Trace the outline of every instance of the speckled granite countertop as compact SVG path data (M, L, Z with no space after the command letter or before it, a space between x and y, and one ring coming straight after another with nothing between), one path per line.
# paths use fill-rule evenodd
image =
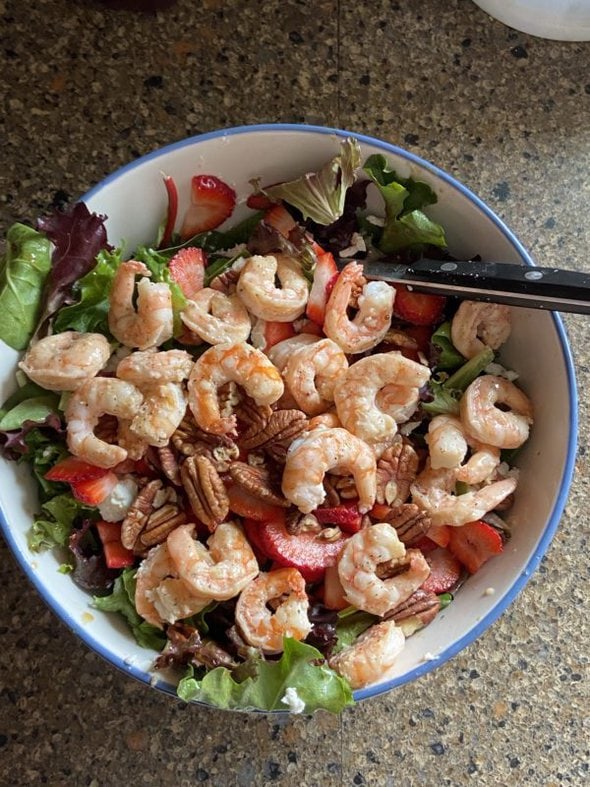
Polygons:
M405 146L453 173L493 206L543 264L590 269L587 258L590 245L590 44L551 43L515 32L490 19L469 0L372 0L363 4L349 0L268 0L263 4L239 0L181 0L166 12L147 15L106 10L99 2L0 0L2 124L0 210L2 227L78 196L113 169L160 145L218 127L268 121L319 123L365 132ZM340 719L324 715L281 723L274 718L233 715L183 706L124 677L76 640L46 609L3 546L0 567L0 783L8 785L247 785L254 784L345 785L582 784L588 779L587 615L589 470L587 462L590 323L585 318L567 317L581 390L580 447L572 493L557 535L541 566L515 604L476 644L416 683L348 711Z

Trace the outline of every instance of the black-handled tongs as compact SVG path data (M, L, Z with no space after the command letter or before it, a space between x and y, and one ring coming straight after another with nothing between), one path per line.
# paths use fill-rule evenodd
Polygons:
M363 261L364 276L368 279L404 284L419 292L456 296L471 300L478 300L532 308L586 314L590 314L590 274L553 268L524 266L508 263L481 261L445 261L422 258L407 266L383 261ZM340 269L351 260L342 259L337 263Z

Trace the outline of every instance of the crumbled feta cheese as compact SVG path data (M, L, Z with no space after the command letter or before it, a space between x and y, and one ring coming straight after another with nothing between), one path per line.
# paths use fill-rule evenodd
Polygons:
M487 365L484 370L486 374L488 374L502 377L512 382L519 377L518 373L512 370L507 369L499 363L493 362Z
M127 512L137 495L138 487L135 481L130 478L125 478L117 483L110 494L106 497L98 507L102 518L108 522L115 522L122 521L125 517Z
M519 475L519 468L515 467L511 467L507 462L501 462L497 468L497 473L500 477L505 478L513 477L518 479Z
M294 714L298 714L303 712L305 708L305 702L298 696L296 688L292 687L288 687L285 692L285 694L281 700L282 703L288 706L290 712Z
M366 252L367 249L365 241L363 237L360 233L354 232L351 236L351 245L340 252L338 256L345 258L353 257L357 252Z
M491 596L495 594L495 588L491 587L489 587L485 589L484 594L486 596Z

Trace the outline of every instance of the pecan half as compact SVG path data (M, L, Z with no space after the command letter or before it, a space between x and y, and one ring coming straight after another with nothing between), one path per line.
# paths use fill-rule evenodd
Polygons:
M214 532L218 524L224 521L229 512L229 501L224 484L211 460L204 456L193 456L186 458L182 465L180 472L182 484L188 497L192 510L199 520L205 524L210 531Z
M415 503L404 503L391 508L388 514L382 519L394 527L400 540L407 546L416 541L426 533L431 526L431 517Z
M123 521L121 528L121 540L126 549L131 549L140 554L149 548L164 541L170 532L186 521L186 516L177 503L177 494L173 488L164 486L160 479L150 481L141 489Z
M385 503L392 506L403 503L409 498L410 488L416 477L418 468L419 458L413 447L408 443L400 439L387 449L377 461L377 492L376 499L378 503Z
M156 449L161 469L165 476L175 485L180 485L180 465L175 451L168 445L164 447L159 447Z
M438 613L440 608L440 602L437 595L429 591L418 589L406 600L398 605L387 613L385 617L399 621L416 616L421 621L422 625L426 625L434 619Z
M273 411L271 405L258 405L251 397L244 395L235 411L236 416L238 421L244 428L240 430L240 436L239 441L244 445L244 440L248 441L265 429L272 415Z
M239 456L239 449L235 442L228 435L214 435L201 430L197 425L191 415L187 415L183 420L171 438L173 445L182 456L205 456L212 462L218 472L226 472L231 462Z
M301 410L293 409L280 409L272 412L265 427L248 439L240 438L240 444L244 449L257 448L266 448L271 445L282 444L289 444L306 429L307 417Z
M290 508L290 503L277 491L275 490L269 470L263 466L253 466L244 462L235 462L229 467L229 472L233 480L251 494L256 497L278 506L286 508Z

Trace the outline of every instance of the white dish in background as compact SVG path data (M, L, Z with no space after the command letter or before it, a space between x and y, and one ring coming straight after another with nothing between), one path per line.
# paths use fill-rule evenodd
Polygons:
M520 31L547 39L569 41L590 41L590 0L473 0L477 5L489 14L503 23Z
M575 377L566 337L559 317L539 310L514 310L513 331L501 354L506 365L519 371L521 384L535 404L535 422L530 439L520 457L521 477L514 506L507 518L513 527L513 535L502 555L492 560L464 584L453 603L439 614L434 622L407 640L406 646L389 678L355 693L356 700L374 696L416 678L449 659L484 632L519 593L545 553L558 524L569 491L576 448L577 408ZM355 136L361 145L363 160L372 153L381 153L402 176L413 175L431 184L440 201L426 211L446 228L449 248L458 258L467 259L478 252L483 258L533 264L523 246L486 205L452 177L414 155L386 143L350 132L308 126L270 125L222 130L179 142L137 160L105 179L83 197L90 210L107 215L109 242L116 245L125 240L127 249L151 240L167 208L161 172L174 177L185 202L180 205L179 216L188 204L190 176L199 172L216 175L233 186L244 204L253 176L265 183L275 183L318 168L335 154L343 137ZM173 695L176 688L148 671L155 653L139 647L119 615L98 612L90 606L91 598L57 570L59 561L52 553L31 554L25 540L36 505L36 489L26 466L0 460L0 519L4 533L23 570L52 609L85 643L122 670ZM3 400L14 387L14 373L17 354L4 345L0 347L0 381ZM238 208L231 221L242 217ZM485 680L485 665L479 670Z

